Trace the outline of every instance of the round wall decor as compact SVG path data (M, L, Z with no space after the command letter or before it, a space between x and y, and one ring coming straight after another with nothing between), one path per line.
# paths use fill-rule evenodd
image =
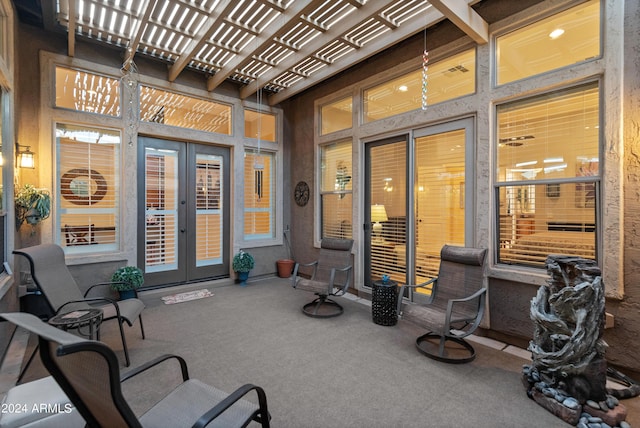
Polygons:
M64 198L70 202L77 205L91 205L103 199L107 192L107 183L103 176L98 172L92 169L80 168L76 168L68 171L62 175L60 184L61 188L61 193Z
M308 184L303 181L297 183L295 188L294 197L296 204L300 206L304 206L308 203L310 192Z

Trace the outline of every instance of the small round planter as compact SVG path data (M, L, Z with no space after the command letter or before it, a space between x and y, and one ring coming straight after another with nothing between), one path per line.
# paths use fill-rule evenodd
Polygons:
M123 290L119 291L120 300L125 300L135 298L135 290Z
M246 282L249 276L249 272L238 272L238 278L240 281L240 285L242 286L246 286L247 284Z
M291 276L293 268L295 264L294 260L288 259L283 259L281 260L277 260L276 265L277 263L277 266L278 276L282 278L288 278Z

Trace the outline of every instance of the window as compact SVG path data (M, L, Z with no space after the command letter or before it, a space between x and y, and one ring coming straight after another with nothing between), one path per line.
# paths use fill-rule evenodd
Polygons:
M420 109L422 105L422 68L364 91L364 121L369 122L414 110ZM473 93L475 89L475 78L476 72L475 49L470 49L429 65L428 72L428 105L438 103Z
M496 39L497 84L503 84L592 59L600 56L600 1L592 0L518 30L508 33Z
M244 240L275 239L275 157L273 153L260 152L253 150L245 150L244 173Z
M321 227L321 237L352 238L352 145L351 141L337 143L321 146L321 164L320 173L321 189L320 193L322 214Z
M90 73L83 71L70 69L56 66L55 71L56 82L55 87L55 107L112 116L120 116L120 99L119 95L120 81L113 78Z
M274 142L276 141L276 115L265 113L260 113L250 110L245 110L244 113L245 119L244 121L245 137L258 139L258 140Z
M498 263L543 267L548 254L564 254L596 259L597 215L600 198L601 167L600 163L599 90L597 83L589 84L503 105L497 107L498 142L497 147L497 183L496 190L498 206Z
M347 97L321 107L321 135L323 135L345 129L350 129L352 126L352 97Z
M65 249L67 254L118 250L117 239L119 231L120 161L120 135L118 131L65 124L57 124L56 129L57 161L56 183L58 191L56 224L59 226L57 240Z
M211 101L196 98L141 85L140 90L140 120L185 128L231 135L231 106Z

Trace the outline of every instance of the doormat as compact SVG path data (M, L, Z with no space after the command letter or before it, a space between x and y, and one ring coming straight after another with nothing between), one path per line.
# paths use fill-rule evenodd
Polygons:
M207 289L202 289L193 291L176 294L162 297L161 299L163 300L165 304L174 304L213 296L214 294Z

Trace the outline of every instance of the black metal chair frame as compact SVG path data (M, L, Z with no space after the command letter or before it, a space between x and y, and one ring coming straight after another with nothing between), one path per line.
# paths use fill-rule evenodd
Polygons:
M39 292L43 295L52 315L53 316L64 312L67 307L78 303L111 305L114 309L115 315L103 318L103 322L113 319L117 320L124 351L125 359L125 365L130 367L130 359L124 331L123 324L125 321L131 328L132 322L121 314L120 307L121 302L115 299L107 297L88 297L93 291L99 288L110 287L112 283L110 282L93 284L84 292L83 299L68 301L56 309L52 304L48 296L49 292L42 285L40 279L36 273L35 265L35 261L30 253L28 248L14 250L13 253L25 257L29 263L31 276ZM142 339L145 339L145 332L141 312L138 316ZM138 297L137 290L133 290L136 298ZM71 286L77 287L75 281ZM54 246L54 244L44 244L48 246ZM99 328L98 330L98 341L99 339ZM26 370L27 366L22 370Z
M173 359L179 362L183 383L190 379L186 362L181 356L168 354L162 355L132 370L121 376L116 355L108 346L101 342L83 339L48 325L33 315L24 313L0 314L0 318L9 321L38 335L40 354L44 365L74 405L90 427L103 427L82 395L90 393L86 391L78 391L69 379L65 369L61 369L59 359L80 352L87 353L88 356L95 352L107 364L102 366L108 371L110 398L120 417L129 427L142 427L140 421L130 407L122 393L121 383L134 377L166 361ZM266 394L261 387L250 384L245 384L219 402L199 417L193 428L204 427L251 391L255 391L258 399L258 408L241 426L246 426L253 420L268 428L270 424L270 416L267 406ZM100 397L101 401L107 397ZM176 413L181 410L176 408ZM78 379L72 381L77 383Z

